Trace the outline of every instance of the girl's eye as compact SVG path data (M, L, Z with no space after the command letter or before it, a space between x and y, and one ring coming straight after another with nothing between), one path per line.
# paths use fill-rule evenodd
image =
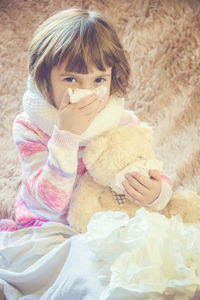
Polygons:
M105 82L105 78L97 78L95 81L98 83L102 83Z
M63 81L71 82L69 83L76 82L76 79L73 77L67 77L63 79L65 80Z

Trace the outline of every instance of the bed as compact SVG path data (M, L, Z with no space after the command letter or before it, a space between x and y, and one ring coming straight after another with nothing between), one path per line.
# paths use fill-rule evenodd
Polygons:
M200 4L199 0L165 0L161 1L155 0L99 1L94 0L44 1L37 2L33 1L2 0L0 4L0 25L2 46L0 48L1 56L0 87L0 140L1 144L0 159L1 172L0 181L0 219L7 218L14 218L14 205L21 178L21 171L12 137L12 124L15 117L22 109L22 96L25 89L28 72L27 67L27 50L33 32L42 20L57 11L75 5L80 5L85 8L101 10L111 17L116 26L123 44L130 58L132 69L131 81L126 103L127 108L134 110L140 120L148 122L154 128L155 136L155 143L154 147L158 158L164 162L165 173L172 179L174 191L185 188L200 194L200 71L200 26L199 22ZM20 268L20 255L23 249L23 243L42 235L41 231L48 235L54 234L55 242L49 246L52 251L58 251L65 245L67 254L71 253L71 247L78 248L80 252L73 251L74 261L79 261L84 271L84 263L90 261L88 249L84 248L83 240L79 241L79 236L70 228L50 223L40 228L28 228L21 232L0 234L1 245L6 252L11 246L16 257L10 257L16 262L15 269ZM84 274L86 281L80 276L80 268L71 267L71 273L68 277L68 285L72 284L71 292L66 299L98 299L105 287L94 275L97 270L91 269L87 266ZM58 289L58 294L54 296L56 281L50 276L52 272L46 268L46 272L41 274L36 280L36 288L37 292L43 295L41 299L61 299L62 288ZM20 293L28 287L22 272L21 285L17 290L14 281L11 286L0 277L0 284L5 291L13 288L13 295L9 299L20 299ZM39 252L37 259L44 257L42 250L37 242L28 245L26 251L30 250L29 263L31 262L31 246ZM46 278L50 279L48 283L51 290L52 296L48 298L50 294L44 295L42 281ZM66 265L60 264L57 270L56 279ZM119 299L117 291L113 299ZM31 300L29 295L22 298ZM36 294L33 299L40 299ZM74 298L73 289L76 293L76 298ZM81 261L76 259L82 257ZM74 276L72 282L70 277ZM12 241L17 242L12 245ZM57 261L55 260L55 270Z

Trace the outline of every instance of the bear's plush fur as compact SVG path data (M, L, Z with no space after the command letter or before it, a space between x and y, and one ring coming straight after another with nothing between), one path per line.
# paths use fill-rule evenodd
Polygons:
M111 188L111 184L116 174L128 166L141 160L150 160L154 159L153 149L152 145L153 141L152 129L144 123L141 123L134 127L124 126L112 129L93 139L87 146L84 153L83 158L87 171L82 175L72 196L72 200L68 218L70 225L80 232L85 232L89 221L93 214L97 212L110 210L127 212L130 217L134 216L136 211L139 207L126 198L123 204L119 204ZM178 191L173 194L171 199L165 209L159 212L169 217L180 213L185 222L197 222L200 217L200 197L192 191Z

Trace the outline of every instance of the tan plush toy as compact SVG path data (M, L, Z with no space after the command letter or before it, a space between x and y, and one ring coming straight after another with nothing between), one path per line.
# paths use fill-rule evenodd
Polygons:
M79 232L85 232L89 221L93 214L97 212L110 210L127 212L130 217L134 216L136 211L139 207L135 205L122 194L122 190L121 182L125 173L136 170L144 175L148 176L148 170L152 168L162 170L162 163L154 158L152 146L153 137L152 130L146 123L141 123L134 127L124 126L112 129L93 139L87 146L84 153L83 158L87 171L82 175L72 196L71 206L68 217L68 222ZM172 198L165 209L160 212L168 217L180 213L186 222L197 222L200 218L200 198L193 192L182 191L173 194Z

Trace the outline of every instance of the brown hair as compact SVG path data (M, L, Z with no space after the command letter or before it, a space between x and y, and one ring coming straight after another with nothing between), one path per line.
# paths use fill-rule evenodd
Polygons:
M67 59L66 70L70 72L80 73L85 74L89 72L87 66L91 61L100 71L105 71L105 67L112 67L111 94L116 93L122 95L126 93L130 72L130 67L121 44L115 30L108 20L98 12L84 10L80 8L73 8L59 12L52 16L39 26L32 40L29 52L30 56L29 67L29 71L37 87L46 98L50 100L50 74L53 66L61 65Z

